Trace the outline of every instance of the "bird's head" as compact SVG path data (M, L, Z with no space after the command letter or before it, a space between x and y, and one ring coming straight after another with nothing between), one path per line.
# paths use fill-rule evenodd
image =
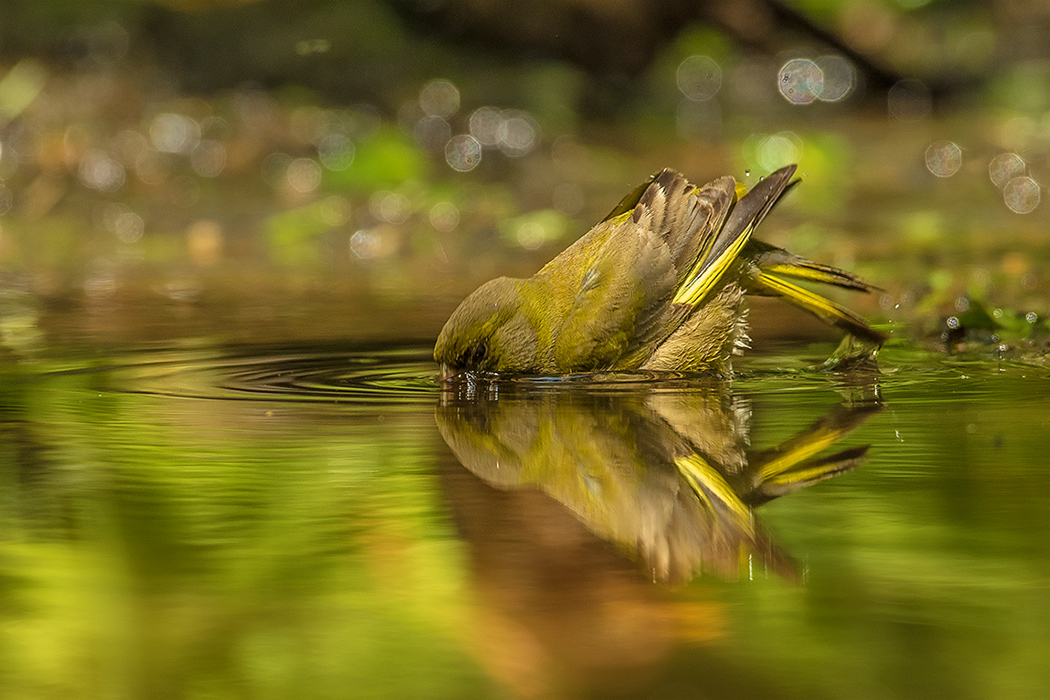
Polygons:
M465 371L528 373L539 371L537 332L524 311L522 280L500 277L484 284L465 299L450 317L438 337L434 351L434 358L441 366L441 377L447 378Z

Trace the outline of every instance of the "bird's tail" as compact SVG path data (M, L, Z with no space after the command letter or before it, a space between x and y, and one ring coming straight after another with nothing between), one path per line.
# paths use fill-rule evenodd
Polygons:
M879 289L849 273L830 266L814 262L758 240L751 239L741 255L749 261L748 292L752 294L780 297L791 304L813 314L828 324L840 328L857 337L880 345L886 340L886 336L873 328L862 318L848 309L821 295L787 281L784 277L819 283L858 291L871 292Z

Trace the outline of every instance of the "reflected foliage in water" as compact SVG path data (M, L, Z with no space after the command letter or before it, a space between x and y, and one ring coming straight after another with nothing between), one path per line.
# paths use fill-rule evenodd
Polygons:
M530 388L510 382L475 383L470 379L445 387L435 416L442 436L464 466L491 485L501 489L537 487L574 513L593 533L633 553L654 581L684 581L697 569L732 577L753 564L793 579L797 565L771 541L753 515L753 508L784 494L854 468L867 450L867 446L850 448L830 455L816 456L880 409L872 387L869 399L854 405L842 404L802 432L774 448L749 450L750 405L744 398L732 396L726 384L682 380L635 385L628 390L622 386L537 384Z
M1050 561L1044 552L1050 502L1045 467L1048 400L1046 367L919 355L887 347L878 381L885 404L874 403L868 385L809 369L829 348L747 362L730 389L683 380L499 386L498 396L478 383L472 398L440 390L427 348L198 347L115 354L6 353L0 362L0 688L10 697L591 697L931 697L948 688L956 697L1041 697L1050 684L1041 663L1048 651ZM863 465L822 484L797 488L852 466L870 443ZM762 503L760 523L745 515Z

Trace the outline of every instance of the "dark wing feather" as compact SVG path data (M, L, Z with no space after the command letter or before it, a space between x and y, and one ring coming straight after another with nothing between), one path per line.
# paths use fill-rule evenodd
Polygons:
M796 168L791 165L777 171L760 182L742 197L731 210L720 228L712 232L710 243L702 249L676 294L674 301L698 307L715 287L720 278L737 258L748 241L751 234L790 185L790 179Z
M575 372L640 365L684 317L689 309L669 302L689 273L697 256L711 246L730 211L734 197L734 179L723 177L700 190L676 171L664 170L647 180L639 194L637 190L626 197L610 216L592 232L605 238L581 281L580 287L555 340L555 359L558 366Z

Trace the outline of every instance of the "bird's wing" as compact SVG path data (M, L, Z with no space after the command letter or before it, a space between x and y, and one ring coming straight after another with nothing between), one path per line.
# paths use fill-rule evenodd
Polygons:
M675 288L675 273L667 246L643 227L629 218L624 221L599 224L614 227L590 260L566 315L556 335L554 351L556 365L564 371L591 371L631 367L627 357L645 344L645 339L655 334Z
M710 248L735 202L735 180L728 176L720 178L702 187L698 187L675 170L666 169L657 173L622 199L602 222L623 222L632 221L640 225L650 234L661 240L668 247L676 273L676 286L680 286L701 254Z
M579 286L557 335L554 354L558 367L572 371L636 367L690 309L684 306L676 310L670 302L687 277L697 257L717 244L718 234L734 202L734 179L724 177L700 189L674 171L665 169L628 195L587 237L600 242L587 257Z
M748 242L753 231L761 222L772 207L788 188L796 166L789 165L771 174L742 196L730 212L723 225L713 233L709 243L701 249L689 272L675 294L674 302L688 304L694 307L701 305L725 272L738 257Z

